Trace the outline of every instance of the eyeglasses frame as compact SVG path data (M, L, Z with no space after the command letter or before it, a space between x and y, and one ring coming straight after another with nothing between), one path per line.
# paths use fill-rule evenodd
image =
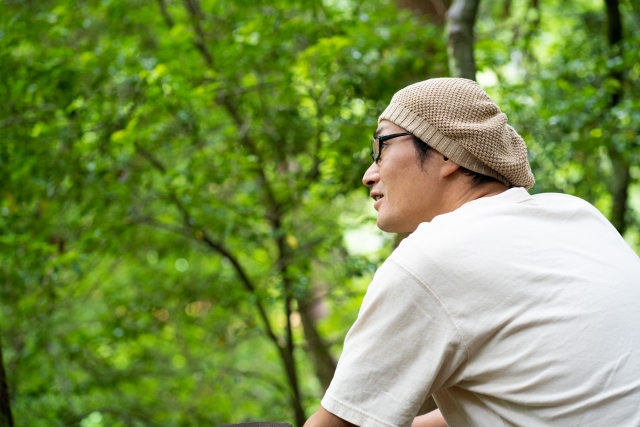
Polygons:
M398 137L403 136L412 135L412 133L407 132L403 133L392 134L386 135L374 136L371 142L372 149L370 155L374 163L378 163L380 159L381 153L383 147L383 143L388 140ZM378 143L377 149L377 155L375 150L376 144L376 139Z

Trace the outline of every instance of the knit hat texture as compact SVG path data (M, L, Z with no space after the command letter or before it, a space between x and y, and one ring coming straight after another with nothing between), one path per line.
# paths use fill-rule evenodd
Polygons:
M431 147L461 166L472 171L495 178L508 186L531 188L535 181L527 157L527 150L523 139L507 122L507 117L475 81L459 78L435 78L411 85L397 92L393 97L390 104L379 117L379 121L386 119L412 133Z

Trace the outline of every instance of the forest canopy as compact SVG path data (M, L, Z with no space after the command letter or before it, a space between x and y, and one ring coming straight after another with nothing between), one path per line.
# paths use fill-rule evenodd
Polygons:
M343 342L374 272L401 237L380 233L362 176L369 164L370 136L393 93L407 85L428 78L460 75L450 38L454 24L448 1L277 0L269 2L213 0L4 0L0 5L0 358L6 391L0 391L2 423L29 426L74 425L85 427L215 425L261 420L279 420L298 424L314 411L331 379ZM478 5L471 47L475 78L509 116L509 123L525 138L536 183L530 193L563 192L586 199L608 217L634 250L640 254L640 6L630 0L484 0Z

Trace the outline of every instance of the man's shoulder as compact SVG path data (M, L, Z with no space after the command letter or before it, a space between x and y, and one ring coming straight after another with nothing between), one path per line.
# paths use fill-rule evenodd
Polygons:
M595 206L594 206L586 200L576 196L564 193L556 193L551 192L547 193L538 193L531 196L533 203L540 206L547 206L551 208L560 208L562 207L583 209L595 213L600 213Z
M413 234L414 239L426 243L443 239L451 241L453 245L460 244L469 244L478 239L482 242L490 243L503 237L508 238L514 230L518 230L520 234L536 240L537 230L551 227L561 224L563 228L570 230L578 230L594 222L610 226L603 214L590 203L576 196L558 193L542 193L531 195L523 188L513 188L495 196L478 199L467 203L455 211L435 217L432 222L421 224Z
M401 242L391 258L407 269L434 282L443 279L449 284L455 276L466 282L469 277L486 277L517 269L533 270L555 259L573 259L577 264L582 259L590 258L584 253L599 254L606 258L606 252L625 253L631 251L619 234L600 212L588 202L570 195L548 193L531 196L522 189L470 203L453 212L436 217L432 222L422 224L407 238Z

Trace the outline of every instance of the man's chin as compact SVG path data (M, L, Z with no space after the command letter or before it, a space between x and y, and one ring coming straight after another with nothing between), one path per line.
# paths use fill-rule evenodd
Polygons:
M414 232L417 227L411 227L405 224L399 224L388 221L386 221L378 215L377 222L377 227L381 230L388 233L409 233Z

